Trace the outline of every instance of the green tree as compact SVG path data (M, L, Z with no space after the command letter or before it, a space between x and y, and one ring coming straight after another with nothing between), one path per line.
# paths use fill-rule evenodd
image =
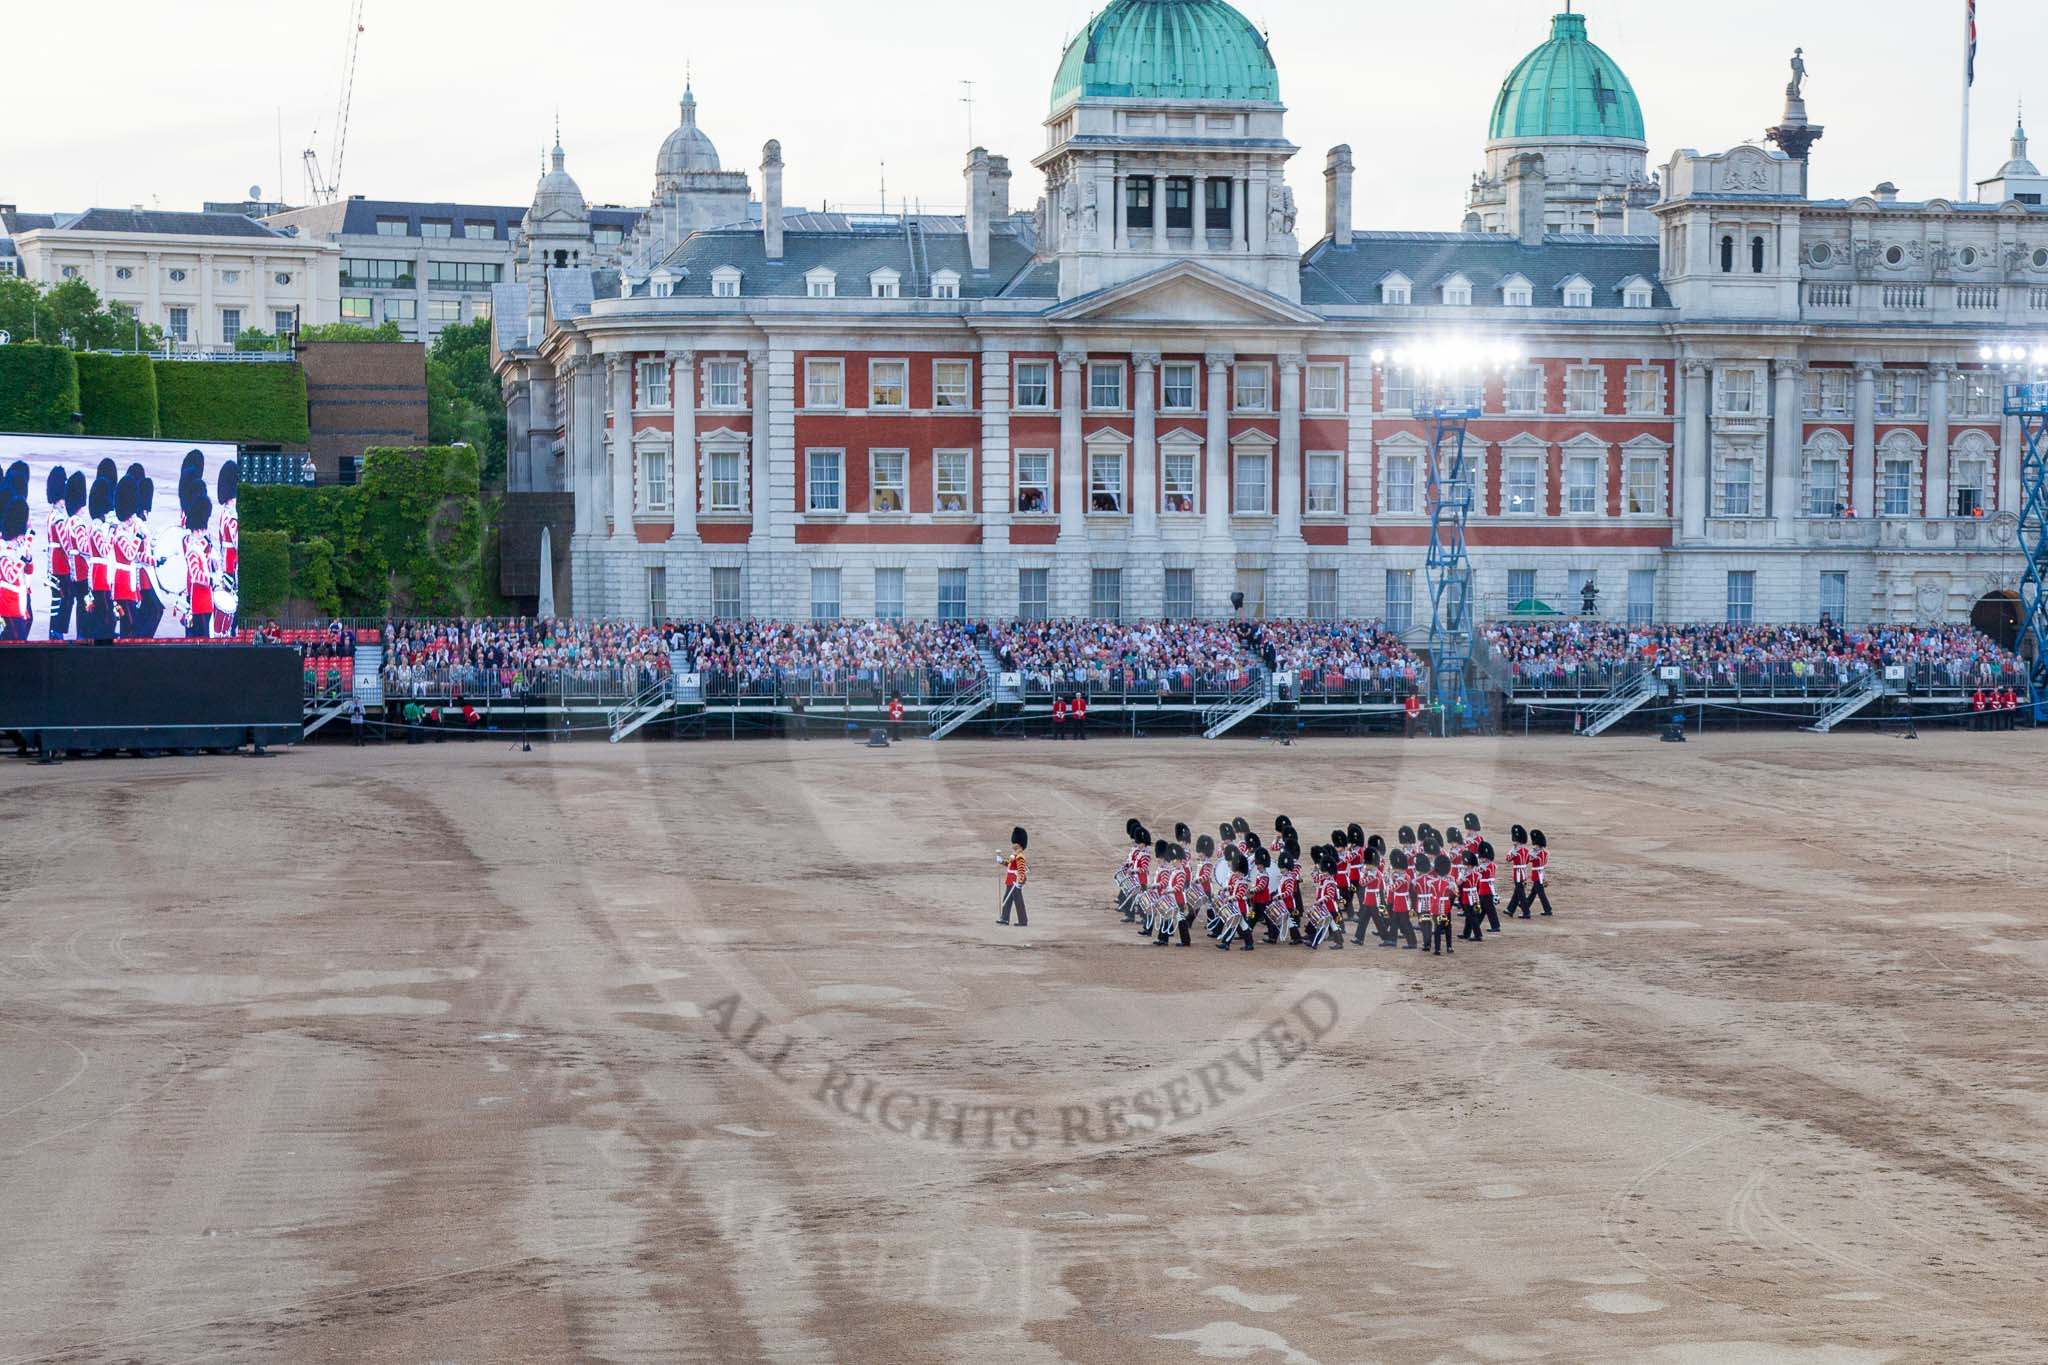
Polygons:
M0 329L10 333L14 341L56 340L57 326L40 286L28 280L11 275L0 274Z
M387 319L374 327L345 322L315 324L303 327L299 335L300 342L402 343L408 340L396 321Z
M491 365L491 319L481 317L472 322L445 326L427 352L427 372L430 440L436 445L467 444L478 451L483 487L498 488L503 486L506 454L506 415L501 388Z
M76 350L156 350L164 345L160 327L140 323L126 304L104 304L92 287L81 279L66 280L48 290L31 281L0 276L0 329L11 333L16 341L33 340L66 345Z

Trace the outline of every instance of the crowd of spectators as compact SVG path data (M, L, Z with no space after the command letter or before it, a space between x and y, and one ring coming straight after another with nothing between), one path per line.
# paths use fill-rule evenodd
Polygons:
M1520 685L1537 689L1601 685L1633 666L1682 668L1691 684L1712 688L1760 685L1833 688L1885 666L1902 665L1912 670L1912 681L1959 686L2021 684L2025 668L2016 655L1967 625L1839 627L1832 625L1621 625L1569 621L1495 624L1486 630L1486 638Z
M441 690L510 695L547 680L564 678L649 684L668 670L670 642L675 638L675 626L656 627L606 620L582 621L530 618L484 619L461 618L442 621L403 620L389 623L384 631L386 688L402 695L424 695Z
M856 684L869 689L911 690L921 683L932 690L951 691L980 677L983 670L976 644L976 628L963 622L847 621L822 622L719 621L683 623L670 628L675 647L691 660L693 670L711 679L734 680L748 688L775 682L801 682L831 693Z

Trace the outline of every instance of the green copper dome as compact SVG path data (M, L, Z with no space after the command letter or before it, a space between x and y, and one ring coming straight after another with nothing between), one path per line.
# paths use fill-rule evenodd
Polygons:
M1587 38L1585 15L1567 13L1554 16L1550 40L1527 55L1508 76L1493 107L1489 140L1600 137L1647 142L1641 108L1631 84L1615 62Z
M1068 46L1052 87L1051 106L1054 110L1085 96L1278 102L1277 72L1263 36L1236 9L1221 0L1114 0Z

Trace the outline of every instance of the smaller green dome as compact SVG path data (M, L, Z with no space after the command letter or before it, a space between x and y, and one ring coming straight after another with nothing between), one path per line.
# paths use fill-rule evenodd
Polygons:
M1277 72L1264 37L1241 13L1222 0L1113 0L1068 46L1052 86L1051 107L1055 110L1084 96L1278 102Z
M1506 78L1493 109L1488 140L1594 137L1615 138L1647 143L1640 103L1627 77L1609 55L1588 40L1585 15L1567 13L1554 16L1550 39L1527 55Z

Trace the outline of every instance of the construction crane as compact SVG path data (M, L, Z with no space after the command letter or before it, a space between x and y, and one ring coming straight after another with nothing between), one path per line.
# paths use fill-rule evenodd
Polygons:
M346 146L346 139L360 39L364 31L363 16L365 0L349 0L349 28L343 57L342 78L328 163L328 174L323 174L316 150L309 145L302 153L310 204L323 205L334 202L339 196Z

